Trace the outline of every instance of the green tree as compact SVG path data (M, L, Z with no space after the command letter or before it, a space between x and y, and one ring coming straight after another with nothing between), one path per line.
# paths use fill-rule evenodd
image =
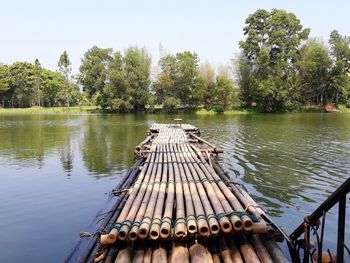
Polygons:
M303 40L306 40L311 30L303 28L299 20L293 13L289 13L283 10L273 9L269 12L263 9L260 9L246 19L246 25L243 31L247 38L239 43L250 66L253 70L254 80L251 86L252 92L254 99L262 111L273 111L279 109L287 109L294 106L296 95L296 78L295 63L298 58L299 47Z
M233 82L225 76L221 75L219 75L216 79L216 83L214 91L213 109L218 112L222 112L231 108L234 106L238 106L239 100L238 95L238 91L235 86Z
M199 66L199 85L202 85L203 95L203 103L204 107L206 110L210 110L212 108L214 100L215 86L216 79L215 78L215 69L207 62Z
M329 54L327 47L320 41L316 39L311 39L304 45L302 47L300 51L300 59L296 63L296 65L299 70L299 75L300 81L299 90L301 102L306 103L322 103L329 89L330 85L330 73L332 65L332 61Z
M134 110L144 110L149 101L150 93L150 72L151 58L146 49L147 48L130 47L125 51L125 54L123 60L124 76L126 81L127 87L126 91L127 95L131 100L130 102Z
M69 84L67 82L61 74L57 72L53 72L45 69L42 70L42 76L41 74L43 85L43 95L44 105L49 107L60 106L64 105L66 101L65 87Z
M239 96L242 103L242 106L246 106L250 107L252 104L254 100L254 95L252 91L252 85L254 80L253 69L246 56L242 53L240 53L236 58L232 60L234 75L239 88Z
M173 55L168 54L162 57L161 57L158 63L159 67L160 67L160 71L157 77L157 79L153 87L156 95L156 101L158 104L162 104L166 98L167 97L171 97L175 96L175 92L176 86L175 88L176 74L176 57Z
M178 67L177 68L177 84L176 82L177 89L177 93L178 97L181 101L184 106L189 109L197 107L201 101L201 97L202 93L200 89L201 87L198 82L198 55L194 53L188 52L190 51L186 51L181 53L177 53L176 55Z
M34 72L35 76L34 77L34 88L35 96L34 101L35 99L35 104L40 107L41 106L42 88L41 70L42 71L41 65L38 59L36 59L34 63Z
M10 78L9 82L10 88L11 97L10 99L12 107L29 107L34 105L35 98L34 93L35 95L34 88L35 71L33 65L27 62L16 62L9 66Z
M48 70L41 67L39 60L36 60L34 65L27 62L16 62L9 66L0 65L0 97L2 100L2 105L6 104L7 106L11 105L13 107L28 107L36 105L41 106L61 106L65 104L66 100L65 88L68 84L64 77L59 73ZM78 88L75 84L74 87L71 99L72 103L77 103L79 99L79 93Z
M131 111L133 107L131 102L132 98L127 93L127 83L124 75L123 64L123 58L120 52L115 52L113 60L109 62L108 70L109 68L108 75L108 82L103 89L102 92L98 98L97 102L102 108L120 112L127 112Z
M94 46L85 53L82 60L82 63L79 69L80 70L79 81L83 88L83 91L87 92L89 98L92 98L97 92L101 93L106 84L108 73L108 66L110 62L113 58L111 54L112 54L112 49L109 48L105 49Z
M75 85L72 85L71 82L71 73L72 69L71 66L71 62L66 51L64 51L61 55L59 59L58 64L59 71L66 81L66 84L62 90L63 94L64 93L66 100L66 106L69 107L70 107L70 101L73 94L75 90Z
M331 80L330 91L328 97L332 100L336 102L344 102L350 105L350 100L349 96L350 92L350 76L349 78L350 70L350 37L340 35L338 31L335 30L331 32L329 41L330 47L330 52L334 62L330 75L331 75Z
M10 90L9 81L10 75L8 66L0 63L0 107L5 107L5 102L7 99L8 93L9 88Z
M171 109L179 104L187 110L195 108L203 102L203 83L199 77L198 64L198 58L197 54L186 51L181 53L177 53L175 56L168 54L161 58L159 62L160 72L156 81L154 88L157 97L157 101L162 103L164 107L170 106Z

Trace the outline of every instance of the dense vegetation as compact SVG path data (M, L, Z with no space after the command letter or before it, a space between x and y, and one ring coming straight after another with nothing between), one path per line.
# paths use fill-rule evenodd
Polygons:
M238 107L255 107L264 112L298 109L307 105L323 105L328 102L344 104L350 107L350 37L341 35L336 29L330 33L328 45L319 39L309 39L310 29L304 28L295 14L276 9L269 11L261 9L247 17L243 31L246 38L239 43L242 52L232 60L232 67L223 66L217 70L208 63L200 63L197 54L189 51L163 55L160 59L156 71L151 68L151 57L145 48L129 47L123 53L112 49L94 46L83 54L78 76L71 76L71 63L65 50L59 59L57 73L43 68L37 58L33 64L26 62L16 62L10 65L0 64L0 106L5 107L57 106L96 105L104 109L119 112L126 112L159 109L170 112L182 109L187 111L202 108L219 112Z
M69 106L69 104L77 104L80 99L80 94L77 84L69 80L68 76L70 71L66 74L65 73L70 66L67 54L64 52L61 57L59 64L60 68L60 72L55 72L42 68L38 59L35 60L34 65L27 62L16 62L10 65L0 64L0 105L4 107L20 107L43 106L47 107L60 106ZM64 54L67 56L68 64L61 61Z

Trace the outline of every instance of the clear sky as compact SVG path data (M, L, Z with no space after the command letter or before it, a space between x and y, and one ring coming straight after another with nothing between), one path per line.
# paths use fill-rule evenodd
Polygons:
M204 0L200 1L180 0L173 1L159 0L130 1L84 0L58 0L54 1L44 0L19 1L15 0L0 0L0 63L11 63L15 61L28 61L34 63L35 57L39 59L43 67L53 70L57 69L57 62L61 53L66 49L72 62L74 74L78 72L80 61L85 51L94 45L111 48L122 51L130 45L146 46L156 64L159 57L160 45L166 51L172 53L185 50L190 50L196 52L202 62L208 61L216 65L228 63L235 53L239 51L238 43L243 37L242 29L247 16L259 8L280 8L295 13L305 27L311 28L311 37L323 37L326 42L331 30L338 29L342 35L350 35L350 0L344 0L284 0L208 1Z

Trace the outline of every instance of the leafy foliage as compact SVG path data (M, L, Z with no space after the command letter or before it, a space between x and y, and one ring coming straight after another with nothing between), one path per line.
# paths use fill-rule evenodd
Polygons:
M113 58L109 60L106 72L105 83L102 89L97 96L97 104L101 106L102 108L120 112L126 112L138 110L143 110L149 102L150 94L149 85L150 87L150 69L151 59L145 48L130 47L126 50L124 58L120 52L115 52Z
M157 102L172 110L175 107L181 106L188 110L195 108L202 102L203 95L202 92L203 85L199 77L198 64L198 58L197 54L186 51L174 55L168 54L161 58L159 62L160 72L154 86L154 90L158 99Z
M216 83L215 74L215 69L207 62L204 64L200 65L199 70L199 83L202 87L203 105L206 110L210 110L213 107Z
M66 81L66 83L60 93L61 96L66 98L66 106L70 108L71 101L76 95L78 91L77 85L71 83L71 74L72 70L71 66L71 62L66 51L64 51L61 55L58 62L58 66L60 74L63 76Z
M238 91L231 80L230 81L227 77L220 75L216 79L216 83L214 91L213 109L218 112L222 112L231 108L234 106L238 106L239 102L238 95Z
M306 40L310 31L309 29L303 29L299 19L293 13L289 13L283 10L273 9L270 12L266 10L260 9L246 19L246 26L243 30L246 37L245 41L241 41L240 45L247 60L249 65L252 69L254 79L251 85L253 97L262 111L273 111L277 109L288 109L293 103L291 100L295 94L290 94L295 92L296 88L293 84L295 84L295 63L298 58L298 53L299 47L303 40Z
M2 101L1 105L8 107L19 107L42 106L59 106L64 105L65 98L64 87L68 84L64 78L57 72L53 72L46 69L41 68L40 62L36 60L34 65L27 62L15 62L9 66L1 65L0 68L0 87L2 87L0 91L0 97ZM75 86L72 98L74 104L78 104L80 95L77 86Z
M300 58L296 64L299 71L300 84L299 86L300 98L303 103L314 103L318 104L324 96L328 89L330 84L330 70L332 63L332 61L327 48L323 43L314 39L310 39L301 49L300 53Z
M79 81L83 88L83 91L87 93L90 99L98 92L102 92L102 91L106 84L107 80L108 71L108 67L109 63L113 60L112 53L112 49L109 48L105 49L101 48L94 46L88 50L84 55L80 69Z

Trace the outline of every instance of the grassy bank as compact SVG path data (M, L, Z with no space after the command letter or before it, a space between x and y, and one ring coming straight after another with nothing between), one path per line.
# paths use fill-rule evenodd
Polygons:
M76 106L72 107L41 107L19 108L0 108L0 114L86 114L96 112L100 111L99 110L96 106Z
M103 113L109 113L114 114L109 110L104 110L96 106L76 106L72 107L41 107L19 108L0 108L0 114L80 114ZM212 110L208 111L204 109L200 109L194 112L195 114L200 115L216 115L220 114L229 115L237 115L260 114L256 109L238 109L229 110L224 112L216 112ZM307 107L290 112L277 112L280 113L318 113L325 112L325 108L313 107ZM344 105L337 105L338 112L345 113L350 113L350 108L348 108ZM164 113L161 108L154 110L148 113L159 114ZM186 113L180 110L175 113Z
M337 105L338 110L341 112L346 113L350 113L350 108L349 108L344 105Z
M255 114L259 113L255 110L253 109L238 109L230 110L223 112L216 112L212 110L206 111L208 110L202 109L196 111L196 114L201 115L214 115L218 114L231 115L242 115L251 114Z

